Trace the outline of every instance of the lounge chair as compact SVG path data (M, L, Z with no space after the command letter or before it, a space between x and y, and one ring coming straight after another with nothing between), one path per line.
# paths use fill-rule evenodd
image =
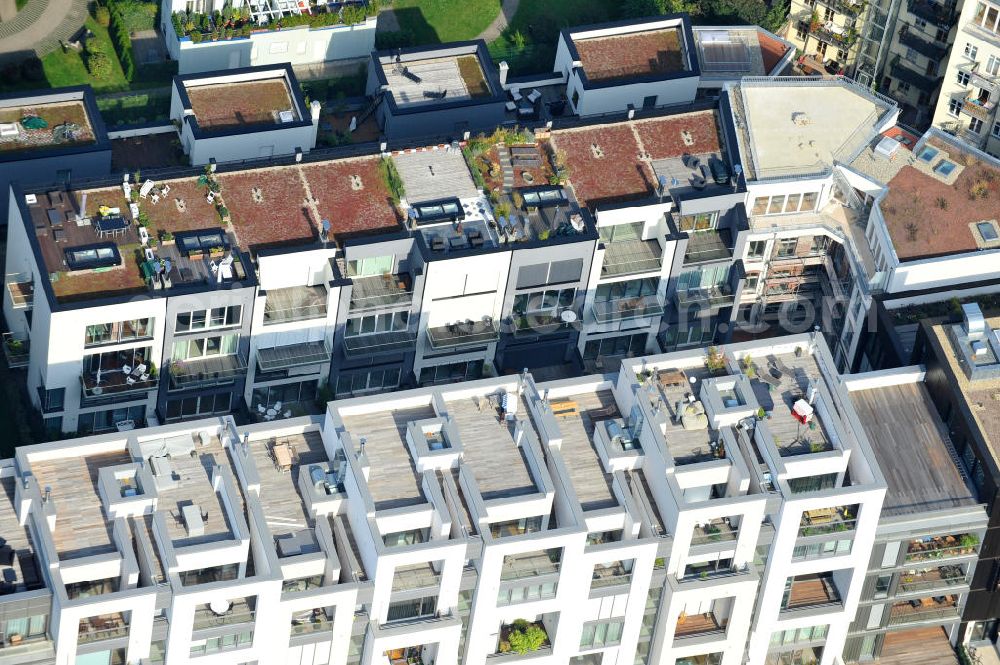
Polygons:
M533 104L537 102L541 98L542 94L536 89L533 89L527 96L527 100Z

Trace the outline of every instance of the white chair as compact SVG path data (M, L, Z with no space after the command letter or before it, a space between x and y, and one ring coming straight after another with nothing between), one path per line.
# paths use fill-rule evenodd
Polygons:
M264 405L262 404L258 404L257 407L258 412L262 415L266 413L266 409Z
M515 103L521 101L522 97L520 93L518 88L512 88L509 90L511 98Z
M279 401L274 404L273 407L276 412L280 412L282 407L282 402Z
M140 189L140 197L145 199L149 195L154 187L154 182L151 180L146 180L143 184Z
M148 373L144 373L140 376L140 380L142 381L146 381L149 380L150 376Z
M144 256L147 261L151 261L155 259L155 254L151 248L146 247L144 250Z
M516 110L517 106L515 102L513 101L509 101L505 103L505 107L507 111L512 112Z
M127 375L131 374L132 370L132 366L125 365L121 368L123 373Z
M165 184L161 187L161 191L163 195L167 195L169 193L170 189L169 185Z
M284 418L290 418L292 415L292 411L290 410L286 410L283 415Z
M149 240L148 232L146 228L140 226L138 230L139 237L142 245L147 245ZM147 260L149 260L153 257L147 257Z
M542 95L537 89L533 89L527 96L527 100L533 104L539 100Z
M151 198L151 200L153 204L157 204L160 200L160 196L158 194L154 194Z
M146 373L147 367L144 363L139 363L134 370L134 375L141 375Z
M136 383L136 379L134 379L131 375L126 378L127 385L131 385Z

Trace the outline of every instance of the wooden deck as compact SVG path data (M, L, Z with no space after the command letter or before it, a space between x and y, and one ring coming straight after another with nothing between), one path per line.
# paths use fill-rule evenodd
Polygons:
M63 560L116 551L111 532L111 523L106 519L97 487L99 470L104 467L129 463L131 459L126 450L120 452L89 456L69 457L33 463L31 468L43 493L49 487L51 500L55 502L57 518L55 527L52 534L58 555Z
M720 624L713 613L709 613L690 615L686 615L682 623L679 618L675 630L675 637L683 637L724 630L725 623Z
M433 406L428 406L398 410L388 410L356 416L343 417L344 424L358 446L361 436L365 438L365 454L370 464L370 473L367 484L377 510L422 504L426 501L420 486L420 478L417 474L405 442L406 425L412 421L436 417Z
M3 491L0 495L0 534L6 542L7 546L13 548L15 555L12 566L3 570L4 575L2 580L17 585L18 590L23 590L25 579L21 557L29 554L34 555L34 550L27 529L18 523L17 513L14 504L15 480L13 477L1 479ZM6 570L11 570L14 575L13 580L6 574ZM37 575L37 571L31 570L28 574L29 578Z
M273 536L278 537L313 527L314 520L306 511L298 487L299 473L308 473L308 465L328 461L321 435L316 432L307 432L301 435L274 437L251 442L251 451L260 479L260 501L266 523ZM277 469L268 454L272 444L287 442L292 449L292 469L283 472Z
M798 579L794 580L791 589L786 608L792 609L836 602L840 600L832 586L832 580L826 581L814 575L803 575Z
M898 631L891 631L886 633L881 655L877 661L880 665L958 665L958 659L943 628L939 626L934 626Z
M783 354L776 358L786 369L779 381L779 385L770 392L770 397L773 402L773 414L767 425L773 436L780 455L785 456L810 453L810 444L803 444L802 440L808 440L826 449L831 449L832 444L825 426L817 412L814 416L815 429L800 424L792 415L791 409L796 400L804 397L808 390L810 379L817 380L821 377L820 371L813 358L804 352L801 357L796 357L792 354ZM767 365L772 356L754 359L760 372L767 371ZM767 409L769 405L762 405Z
M578 404L579 414L557 419L563 437L561 451L574 489L583 510L595 510L618 506L617 501L611 487L611 475L606 473L593 443L593 435L595 427L594 414L608 407L614 407L614 413L607 415L598 415L599 422L611 418L620 417L612 391L601 391L594 393L574 394L571 399Z
M413 204L441 199L443 197L476 198L479 194L462 155L455 153L447 153L442 150L435 150L395 155L393 159L405 187L407 200Z
M223 540L231 538L231 531L225 517L221 499L212 486L211 475L214 466L228 463L228 457L218 437L213 437L206 446L197 445L194 455L171 456L169 460L178 482L173 488L159 490L158 510L167 511L166 520L168 534L175 548ZM203 536L189 536L181 514L183 506L196 504L204 515L207 511ZM241 497L234 497L237 501L234 509L242 509Z
M448 401L447 408L458 429L463 451L463 463L468 465L476 480L483 498L487 500L497 498L518 496L535 492L536 486L529 472L523 452L514 442L512 424L498 421L493 409L480 409L472 398Z
M851 392L851 397L887 482L888 486L882 513L889 516L919 513L932 510L943 510L978 503L951 458L954 454L950 439L923 382ZM907 464L899 464L897 460L907 460Z

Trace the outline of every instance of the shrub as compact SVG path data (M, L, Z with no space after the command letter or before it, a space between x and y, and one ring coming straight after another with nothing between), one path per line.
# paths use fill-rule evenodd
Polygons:
M383 183L390 192L393 203L398 204L405 195L404 185L400 176L391 158L381 158L378 167Z
M104 27L108 27L110 23L110 10L105 6L98 6L95 10L94 17L98 24Z
M525 623L522 628L519 626L520 622L515 622L515 626L509 634L508 639L511 650L519 654L524 654L538 650L546 639L546 633L542 629L535 625Z
M88 72L95 78L100 79L106 78L110 76L112 72L112 65L111 60L108 55L100 51L92 51L87 54L86 64Z
M131 39L126 20L119 5L112 5L110 9L110 15L109 36L120 61L124 75L129 82L133 81L135 76L135 66L132 49Z

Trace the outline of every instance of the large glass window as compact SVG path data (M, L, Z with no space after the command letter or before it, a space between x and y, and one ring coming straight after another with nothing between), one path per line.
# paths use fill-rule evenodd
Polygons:
M81 413L78 417L78 431L82 434L88 434L115 430L118 422L131 421L138 427L145 426L146 407L141 405L124 408L118 408L86 413Z
M383 369L375 369L350 373L344 373L338 376L335 395L337 398L341 398L375 391L390 390L399 386L401 371L398 367Z
M144 318L117 322L88 325L85 331L85 347L89 347L110 344L133 341L141 339L152 338L154 330L154 318Z
M167 401L167 420L174 420L199 416L228 413L231 409L231 403L232 393L227 392L213 395L173 399Z
M278 385L258 387L253 389L253 406L261 405L266 408L276 403L291 404L302 402L312 402L317 398L318 380L311 380Z
M394 259L393 255L388 255L347 261L347 273L349 277L363 277L387 274L392 272Z
M172 361L178 361L191 360L208 357L237 354L239 344L239 335L222 335L188 340L174 341L172 349Z
M637 355L645 352L647 333L640 334L626 335L587 341L584 350L584 359L593 360L603 356L625 356L629 354Z
M200 310L178 313L176 318L175 331L179 333L226 327L232 327L241 325L242 313L242 305L213 308L209 310Z
M522 315L530 313L543 313L555 316L562 310L573 306L576 296L576 288L568 288L564 289L553 289L534 291L516 295L513 304L513 314Z
M973 20L975 24L991 32L1000 34L1000 8L989 3L979 2L977 8L975 16Z
M408 325L409 311L399 311L392 313L376 314L351 318L346 321L345 328L345 336L353 336L406 330Z
M634 298L655 295L657 291L658 281L652 277L632 280L599 284L595 292L595 302L604 302L630 298Z
M682 215L677 218L678 230L684 232L710 230L715 229L717 225L719 215L718 211L714 211L687 215Z
M624 619L612 619L612 620L589 623L585 624L581 635L581 648L599 648L614 645L620 643L624 623Z
M730 266L726 265L710 267L696 269L683 272L678 277L678 283L677 287L678 291L683 291L703 289L720 288L728 285L729 278Z
M533 516L509 521L492 523L490 525L491 534L494 539L510 536L516 536L541 531L542 525L542 516Z
M599 229L600 240L605 243L635 240L641 240L644 226L644 222L634 222L601 227Z
M437 597L431 596L408 600L393 602L389 604L387 612L387 622L402 621L417 618L434 616L437 608Z

